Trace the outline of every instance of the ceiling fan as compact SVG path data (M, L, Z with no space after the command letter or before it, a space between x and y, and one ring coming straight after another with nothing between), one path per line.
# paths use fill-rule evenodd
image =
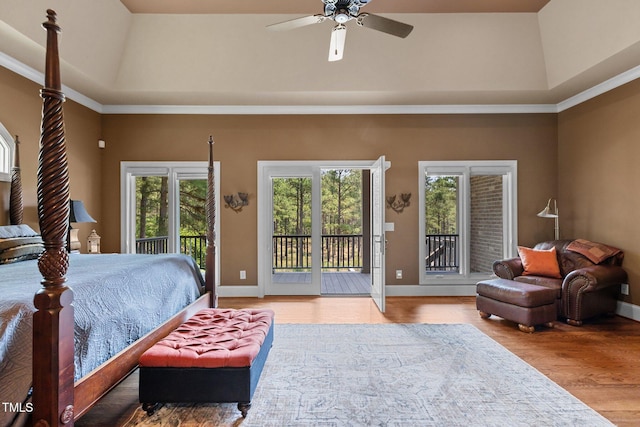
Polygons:
M404 38L408 36L412 30L413 26L374 14L360 13L360 8L367 4L372 0L321 0L324 4L324 14L320 14L312 15L270 25L266 28L273 30L288 30L314 24L320 23L326 20L333 20L336 24L332 30L331 36L329 56L328 61L339 61L343 56L347 28L345 23L351 20L356 20L356 23L360 26L376 30L399 37Z

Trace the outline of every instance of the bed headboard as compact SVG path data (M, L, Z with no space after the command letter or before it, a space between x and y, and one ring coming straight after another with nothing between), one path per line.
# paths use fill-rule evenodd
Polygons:
M11 175L10 204L10 223L14 225L21 224L23 223L23 205L22 186L20 164L19 148L20 142L17 134L14 143L14 162Z
M13 166L11 172L10 182L0 181L0 225L15 225L23 223L23 208L22 187L20 167L19 146L19 138L16 134L16 138L13 141Z
M0 225L9 225L9 218L10 182L0 181Z

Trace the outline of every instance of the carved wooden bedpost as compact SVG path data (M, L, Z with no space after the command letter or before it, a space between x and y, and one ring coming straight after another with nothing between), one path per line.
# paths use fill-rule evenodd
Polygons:
M215 182L214 173L213 146L214 142L212 136L209 137L209 152L208 175L206 206L207 226L206 268L205 279L205 290L211 292L211 307L217 308L218 303L215 279L215 272L216 268L215 261L215 217L216 213L215 206Z
M23 199L21 177L19 151L19 146L20 142L17 134L15 137L15 145L14 164L12 168L11 178L10 201L10 223L15 225L23 223Z
M45 85L41 92L43 106L37 187L39 226L45 248L37 263L43 278L41 290L36 293L34 300L36 311L33 318L33 390L33 424L39 427L73 425L74 371L74 347L73 292L65 284L69 258L66 248L66 239L69 221L69 188L62 105L65 99L61 89L57 35L61 29L56 23L56 13L52 10L47 10L48 21L42 24L47 32L47 43Z

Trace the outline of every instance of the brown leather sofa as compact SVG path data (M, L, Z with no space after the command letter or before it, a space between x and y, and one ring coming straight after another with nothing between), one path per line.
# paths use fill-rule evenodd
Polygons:
M556 306L558 318L564 318L569 324L578 326L582 324L584 320L602 314L615 313L621 285L627 281L627 274L621 266L624 256L622 250L601 244L592 250L606 249L604 253L598 252L601 258L593 261L582 254L570 249L580 245L571 242L580 242L593 243L588 241L558 240L539 243L532 249L547 250L555 246L561 278L557 278L531 275L523 275L524 267L520 257L511 258L494 262L493 267L494 272L499 278L548 287L556 290ZM586 253L593 259L592 253Z

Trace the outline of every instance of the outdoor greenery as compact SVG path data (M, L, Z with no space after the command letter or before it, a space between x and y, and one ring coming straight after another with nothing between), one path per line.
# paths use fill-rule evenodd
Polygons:
M332 269L362 267L362 171L350 169L322 170L321 194L322 236L322 267ZM309 269L311 264L311 177L294 177L292 178L276 178L272 179L273 191L273 222L274 250L273 269L301 271Z
M342 170L326 170L322 172L322 210L323 234L362 234L362 170L344 169ZM297 178L277 178L273 179L274 234L279 235L311 235L311 179L307 177ZM136 238L168 236L168 178L159 176L143 176L136 179L136 203L137 209ZM206 180L180 180L180 235L206 235Z
M168 189L167 182L167 177L149 176L144 176L136 179L136 237L141 238L167 236L168 232L168 208L167 195Z
M322 170L322 234L362 234L362 171L350 169ZM274 235L311 235L311 177L295 177L293 178L273 178Z
M327 170L322 172L322 234L362 234L362 171L350 169Z
M425 207L426 235L452 234L457 234L457 199L459 180L459 176L437 176L425 175Z
M294 178L275 178L272 180L273 202L273 231L275 235L311 235L311 178L307 177L296 177Z
M143 176L136 179L136 204L137 208L136 233L137 238L159 237L168 235L168 178L159 176ZM180 236L197 236L206 235L206 202L207 180L201 179L197 180L179 180L180 204Z
M136 253L164 253L168 251L168 177L149 176L136 178L136 236L138 240L136 247ZM202 179L196 180L179 180L180 211L180 253L190 254L203 269L206 257L206 203L207 181ZM151 239L146 241L139 239Z

